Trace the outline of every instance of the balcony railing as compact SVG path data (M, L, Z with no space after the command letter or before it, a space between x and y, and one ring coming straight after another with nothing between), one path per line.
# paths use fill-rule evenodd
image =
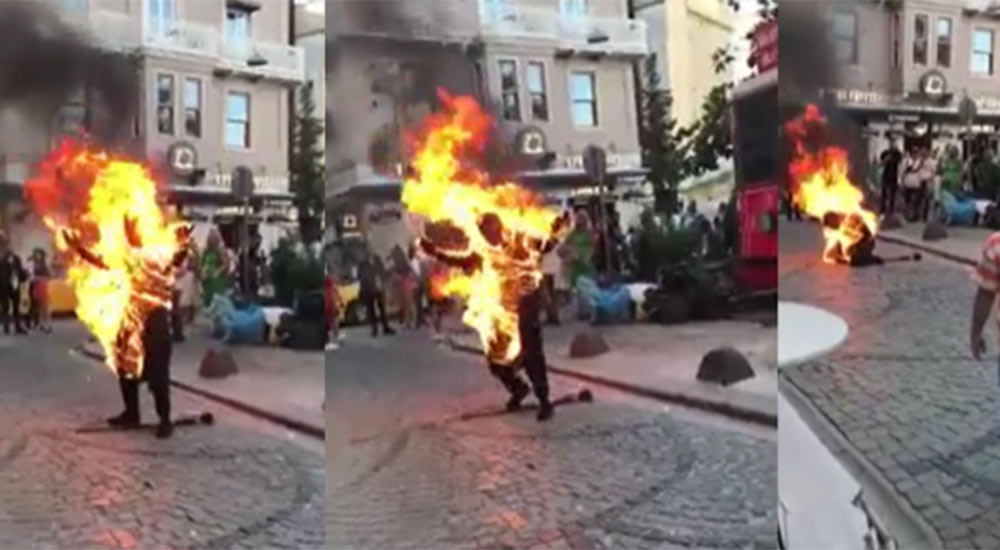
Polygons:
M483 6L481 22L483 34L501 37L553 40L558 36L558 14L553 10L538 8L503 5Z
M644 55L648 53L645 21L622 18L564 17L559 19L559 45L583 51L603 52L610 50L627 54Z
M564 16L557 9L504 5L482 5L481 30L484 35L498 38L538 40L555 43L558 47L578 51L600 53L616 53L636 55L645 55L648 51L646 40L646 25L644 21L621 18L574 16Z
M147 48L168 54L176 54L212 59L220 68L246 74L300 83L305 81L305 53L302 47L271 42L253 41L227 41L217 27L184 20L176 20L157 29L141 23L133 16L125 13L93 8L86 17L67 17L63 19L79 31L87 34L104 47L111 49Z
M221 51L221 59L224 66L231 69L252 74L257 73L270 77L298 82L305 81L305 52L303 47L275 43L243 41L223 41Z
M213 56L219 51L219 33L210 26L180 20L172 22L161 29L145 27L143 37L143 47L171 52L175 52L199 56Z

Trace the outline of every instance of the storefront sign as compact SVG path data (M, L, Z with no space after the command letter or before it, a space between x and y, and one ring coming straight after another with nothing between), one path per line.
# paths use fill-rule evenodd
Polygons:
M940 71L932 70L922 76L919 84L921 93L931 99L940 99L946 91L947 85L944 75Z
M915 114L907 114L889 113L888 118L889 122L899 122L903 123L912 122L920 122L920 116Z
M978 110L983 111L1000 111L1000 98L986 97L975 97L973 100Z
M872 105L882 105L887 104L889 100L889 96L881 92L868 90L849 90L837 89L831 91L838 103L846 103Z
M374 205L369 208L368 219L373 223L384 223L397 221L402 219L403 215L401 209L394 205L384 205L376 206Z
M547 144L545 135L541 129L533 126L529 126L520 130L515 138L515 145L517 152L523 155L533 157L544 155L547 151Z
M641 155L637 154L611 154L609 153L605 155L607 169L608 168L637 167L641 165ZM581 153L580 155L559 155L559 166L570 169L580 170L584 170L584 157Z
M197 152L193 145L185 141L180 141L173 144L168 148L167 155L167 161L173 175L180 178L186 178L192 175L197 167Z

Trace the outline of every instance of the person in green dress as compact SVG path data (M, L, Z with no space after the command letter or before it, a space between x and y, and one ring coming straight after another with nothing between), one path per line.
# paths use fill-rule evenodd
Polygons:
M949 193L953 196L957 196L961 190L963 165L959 155L958 147L954 145L949 145L939 165L939 169L941 186L941 190Z
M576 215L574 229L567 237L560 252L571 288L575 288L579 277L586 276L595 279L596 272L593 261L593 257L596 244L595 234L587 211L579 210Z
M224 293L226 285L228 256L223 246L221 237L217 230L213 230L208 236L204 252L201 257L200 271L201 275L203 305L209 308L215 296Z

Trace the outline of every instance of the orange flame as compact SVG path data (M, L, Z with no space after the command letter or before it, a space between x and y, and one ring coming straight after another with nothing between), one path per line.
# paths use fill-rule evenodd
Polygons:
M142 329L148 314L158 307L169 307L176 266L188 242L191 227L168 216L158 198L158 185L145 166L71 140L66 140L43 160L37 174L25 184L25 197L54 236L55 246L69 262L68 278L77 298L76 314L100 342L109 367L131 379L142 376L144 355Z
M822 221L825 244L823 259L829 263L850 263L858 244L865 238L873 238L878 230L877 216L863 206L864 193L851 182L848 175L849 163L846 151L837 147L821 145L817 147L810 147L810 140L821 138L827 122L816 105L809 104L802 115L786 124L786 131L794 146L794 157L789 166L789 170L794 188L793 202L805 213Z
M449 239L433 235L429 227L419 241L422 248L451 267L443 276L432 278L433 291L440 295L461 297L467 306L462 321L477 330L489 360L502 365L511 365L521 353L517 306L522 297L538 288L542 275L540 267L541 257L570 229L569 217L543 206L539 196L510 181L494 182L489 174L474 165L470 158L484 151L493 121L471 96L454 96L439 90L444 111L428 116L413 144L417 150L412 161L413 177L406 178L401 199L409 210L434 225L452 230L458 237Z

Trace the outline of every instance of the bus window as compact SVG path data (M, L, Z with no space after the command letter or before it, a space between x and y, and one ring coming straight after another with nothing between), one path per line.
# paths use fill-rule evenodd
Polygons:
M736 100L733 109L736 127L734 148L738 186L773 180L778 174L777 130L779 126L777 107L777 86L771 86Z

